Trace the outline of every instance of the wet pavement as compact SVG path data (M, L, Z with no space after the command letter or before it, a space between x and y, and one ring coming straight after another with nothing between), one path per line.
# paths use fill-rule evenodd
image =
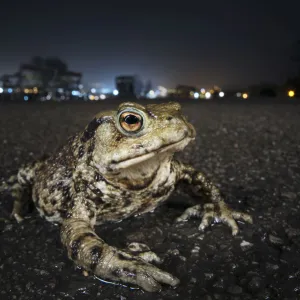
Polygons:
M254 225L239 222L240 233L232 238L229 227L216 223L203 233L197 230L200 220L193 219L186 223L177 225L174 221L193 200L177 194L171 196L170 201L153 212L137 218L131 218L118 223L97 227L97 233L110 244L122 248L132 241L145 243L164 260L159 267L179 277L181 282L177 288L163 287L162 291L154 294L102 282L92 276L86 276L68 260L60 241L58 226L45 221L33 210L20 225L9 219L12 203L10 196L0 193L0 299L103 299L133 300L138 299L194 299L217 300L279 299L284 300L300 299L300 100L287 99L274 103L270 100L245 100L203 101L191 100L181 101L184 111L197 130L197 140L179 155L184 161L193 165L206 174L219 186L231 207L249 212L254 218ZM117 101L107 101L95 103L63 103L59 104L49 103L0 104L0 179L15 173L22 163L31 161L45 153L51 153L54 149L63 144L68 136L83 128L95 113L103 109L116 107Z

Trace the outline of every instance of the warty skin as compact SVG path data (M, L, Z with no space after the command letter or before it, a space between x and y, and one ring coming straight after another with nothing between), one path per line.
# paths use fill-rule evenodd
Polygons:
M223 222L231 227L233 236L239 232L235 219L239 219L252 223L252 218L247 214L231 210L225 203L218 189L201 172L173 158L175 152L182 151L196 136L196 131L183 115L179 104L174 102L160 104L142 105L130 102L120 104L116 110L101 112L95 116L83 131L70 138L64 146L50 157L23 167L19 170L16 181L12 184L12 193L15 199L12 215L19 221L23 220L21 214L31 198L41 215L51 222L58 222L61 226L61 242L66 247L69 258L84 269L104 279L136 285L150 292L159 291L162 283L174 286L179 284L178 278L154 266L151 262L160 260L147 247L139 251L123 251L109 245L95 233L94 227L109 221L118 221L154 210L157 206L166 201L175 188L184 186L185 190L199 201L205 201L187 209L176 221L180 222L187 221L192 215L203 218L198 229L203 230L214 221Z

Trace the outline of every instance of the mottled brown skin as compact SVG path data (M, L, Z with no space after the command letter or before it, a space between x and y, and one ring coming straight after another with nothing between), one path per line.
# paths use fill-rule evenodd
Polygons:
M186 210L176 221L187 221L192 216L203 217L199 227L201 231L213 221L221 221L230 225L233 234L237 234L238 228L235 219L242 219L249 222L253 221L249 215L233 211L224 203L219 191L204 175L193 168L173 159L173 154L184 149L187 144L196 137L195 129L185 118L178 103L157 104L144 106L128 102L120 105L116 111L108 111L97 114L84 130L68 140L67 144L51 157L21 169L18 174L18 182L13 185L13 194L16 198L13 213L17 220L21 220L20 212L27 201L25 195L31 194L38 211L49 221L61 223L61 239L68 252L68 256L78 265L104 279L137 285L148 291L158 291L161 287L161 283L175 286L180 282L177 278L149 263L155 259L155 255L136 255L136 253L125 252L108 245L95 233L94 226L109 221L119 221L130 216L152 211L169 197L179 183L189 187L188 191L194 196L205 195L209 203L203 205L199 204ZM123 129L120 115L125 112L138 115L142 120L142 128L133 132Z

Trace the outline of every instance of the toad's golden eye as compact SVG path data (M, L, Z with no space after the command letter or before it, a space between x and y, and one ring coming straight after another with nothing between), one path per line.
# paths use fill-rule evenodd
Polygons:
M125 112L120 115L120 124L123 129L128 132L135 132L139 131L142 127L143 123L143 119L142 116L136 113L132 112Z

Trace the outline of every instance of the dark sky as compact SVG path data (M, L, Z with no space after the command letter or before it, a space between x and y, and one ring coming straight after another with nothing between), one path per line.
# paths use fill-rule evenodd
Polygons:
M222 87L229 86L244 86L262 81L282 82L290 69L289 57L292 45L300 36L300 0L294 0L256 0L174 1L170 1L168 6L165 1L156 2L140 1L135 3L128 1L35 1L11 1L1 2L0 19L1 30L0 55L0 74L16 71L20 62L27 62L33 55L50 56L58 56L67 61L71 70L84 72L84 82L101 83L105 87L112 87L116 74L138 74L144 79L151 79L153 84L174 87L178 83L207 87L216 84Z

